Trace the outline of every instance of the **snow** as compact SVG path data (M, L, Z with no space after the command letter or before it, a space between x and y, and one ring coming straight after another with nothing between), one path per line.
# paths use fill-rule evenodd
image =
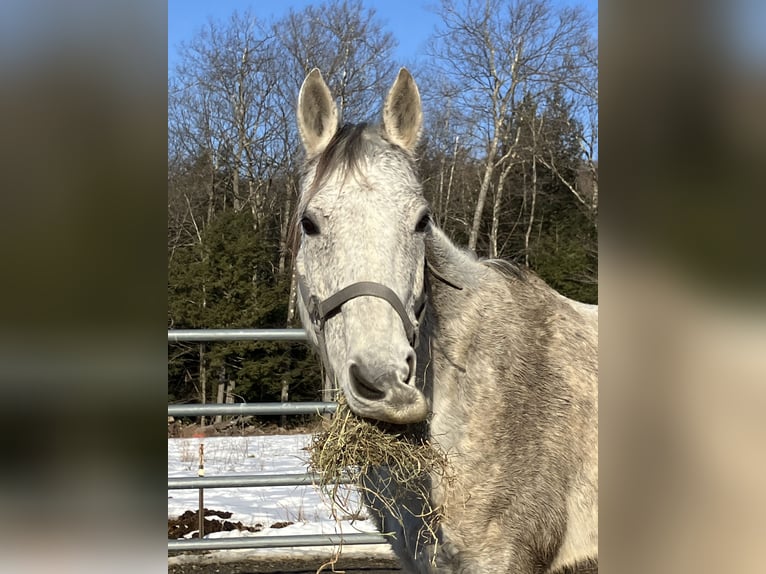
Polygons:
M362 518L342 515L334 519L327 498L313 485L303 486L214 488L204 489L204 506L209 509L232 512L232 517L224 519L250 526L262 524L264 529L257 533L236 530L208 534L205 538L248 536L283 536L287 535L368 532L378 532L352 486L343 486L351 502L348 507L359 510ZM198 473L200 443L204 449L204 476L300 473L307 472L308 453L304 450L312 436L305 434L294 435L187 438L168 439L168 477L196 477ZM333 547L321 547L305 547L222 550L214 552L219 559L242 559L243 555L324 556L332 555ZM188 510L198 510L198 489L184 490L168 490L168 518L175 518ZM344 556L356 555L389 557L393 555L387 544L373 545L345 545L342 550ZM287 521L295 523L282 528L271 528L272 524Z

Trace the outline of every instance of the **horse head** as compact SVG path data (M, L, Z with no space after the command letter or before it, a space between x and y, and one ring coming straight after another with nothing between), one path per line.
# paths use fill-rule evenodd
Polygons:
M425 420L430 406L416 380L415 342L426 302L426 237L430 230L430 212L415 173L413 154L419 138L422 122L421 100L415 82L406 68L400 71L384 102L382 125L374 126L365 124L338 126L338 110L320 71L315 69L308 74L300 91L297 114L299 132L307 155L297 215L299 242L295 263L299 290L299 311L312 343L318 348L325 368L343 392L350 408L360 416L400 424Z

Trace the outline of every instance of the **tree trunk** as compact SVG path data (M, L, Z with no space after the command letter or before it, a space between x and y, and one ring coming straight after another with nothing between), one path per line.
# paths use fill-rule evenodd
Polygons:
M492 225L490 235L490 258L496 258L500 255L497 248L499 228L499 219L505 182L514 164L514 161L510 161L498 178L497 189L493 208ZM516 159L515 153L511 158ZM518 136L516 141L518 142Z
M502 188L499 181L498 181L495 187L490 230L488 250L488 256L491 260L497 257L497 238L499 222L499 209L502 196Z
M291 278L289 296L288 307L287 320L286 322L288 327L294 322L296 311L296 291L297 287L296 282L296 274L294 270L291 273Z
M476 253L476 246L484 207L489 187L494 170L494 166L497 144L496 137L492 143L486 161L485 170L480 188L469 236L468 249Z
M282 403L288 402L289 396L289 382L287 378L283 378L281 382L281 394L280 399ZM286 415L282 415L280 421L280 426L283 427L286 425Z
M444 207L442 211L442 218L441 227L444 228L446 224L450 200L455 168L457 152L458 148L459 136L456 135L452 161L450 169L450 173L447 187L446 198L444 203Z
M208 201L206 217L206 224L210 224L214 213L215 195L215 176L217 169L216 161L214 152L209 152L211 168L209 185L207 189Z
M199 343L199 370L200 392L200 401L202 405L206 404L207 380L207 372L205 364L205 343ZM205 425L205 417L204 415L200 417L200 424L203 428Z
M264 202L264 195L268 195L270 187L271 181L268 181L266 190L262 192L263 182L254 183L252 176L249 182L249 202L251 211L253 218L253 229L257 231L263 228L263 224L264 216L262 207Z
M531 202L529 219L527 229L525 235L525 264L529 267L529 241L534 220L537 189L537 178L536 159L533 154L532 161L532 183Z
M445 212L444 191L444 175L446 160L446 154L441 157L439 176L439 184L437 197L438 199L438 203L436 219L438 223L440 216Z
M232 177L233 203L234 212L239 213L242 208L240 196L239 184L240 182L238 165L235 165Z
M498 242L499 216L503 193L504 185L503 178L500 178L497 185L495 195L493 206L492 219L490 235L489 258L498 258L498 251L497 246Z
M233 386L233 382L227 379L225 365L221 369L217 387L216 400L217 404L229 403L233 402L233 398L231 394L231 390ZM221 423L223 418L222 415L216 415L215 419L215 423Z
M251 204L251 209L254 214L258 213L257 212L257 208L258 196L257 198L258 191L256 188L252 175L248 179L248 200Z
M217 391L216 404L223 404L224 400L224 393L226 385L225 380L220 380L217 386ZM215 423L219 423L222 422L222 415L218 414L215 418Z
M289 190L285 190L285 200L283 208L282 216L280 219L280 236L279 249L278 272L280 276L284 276L286 269L286 262L290 247L288 244L291 213L291 200Z

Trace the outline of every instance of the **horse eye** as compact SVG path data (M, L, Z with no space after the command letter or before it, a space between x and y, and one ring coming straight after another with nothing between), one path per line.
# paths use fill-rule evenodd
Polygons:
M319 229L315 222L307 215L304 215L300 221L300 223L304 233L309 236L311 236L319 234Z
M426 231L431 222L431 217L430 213L425 213L419 220L415 228L415 232L422 233Z

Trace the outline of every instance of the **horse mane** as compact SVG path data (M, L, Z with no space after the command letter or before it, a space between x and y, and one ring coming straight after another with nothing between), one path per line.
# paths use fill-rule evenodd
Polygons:
M532 276L531 272L509 261L498 259L480 259L474 253L456 246L441 229L434 227L431 231L428 253L429 264L434 267L437 272L445 277L450 283L461 287L470 286L477 286L477 281L481 274L476 272L487 268L497 272L501 279L509 283L524 282L529 282Z
M530 274L529 270L518 265L510 261L501 259L488 259L481 261L481 264L498 272L505 278L510 281L520 281L525 282L529 280Z

